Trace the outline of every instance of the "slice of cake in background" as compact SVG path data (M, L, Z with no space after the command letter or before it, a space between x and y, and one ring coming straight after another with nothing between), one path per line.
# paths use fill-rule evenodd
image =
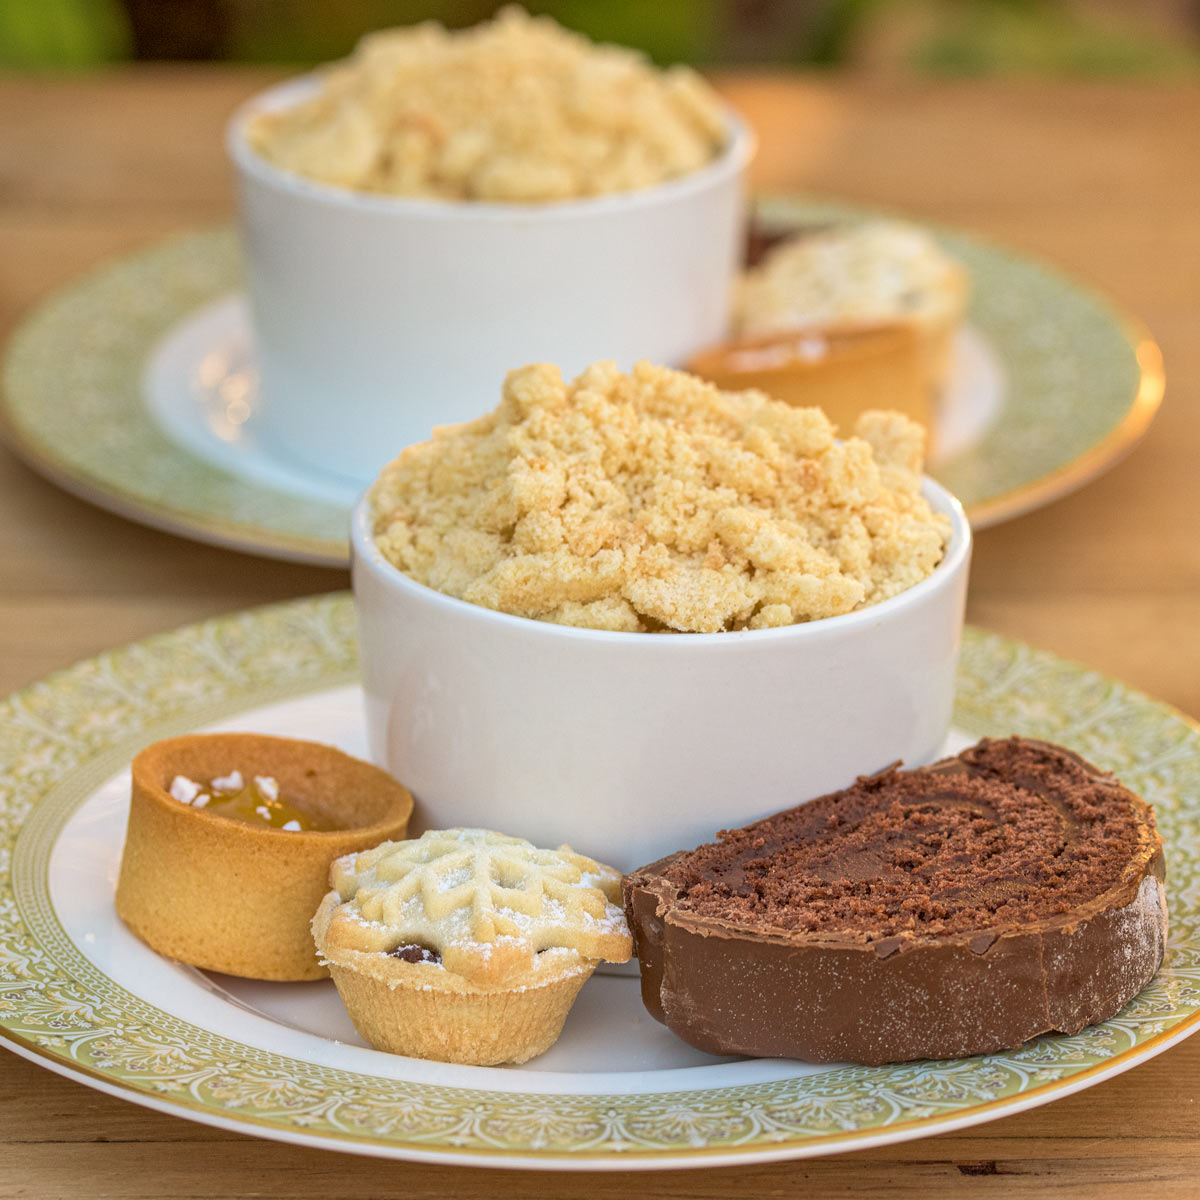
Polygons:
M931 442L935 419L933 390L929 385L922 343L912 325L904 321L840 322L760 336L727 343L696 355L688 364L690 370L727 391L758 389L797 407L820 407L845 436L854 429L857 418L866 410L880 408L902 413L924 427Z
M760 262L743 273L735 299L732 334L738 339L788 333L795 330L860 323L895 322L911 326L921 344L928 377L935 389L943 384L948 371L954 334L964 317L970 285L965 268L943 250L931 234L918 227L890 219L826 227L815 233L799 233L770 247Z
M878 220L806 229L781 239L764 239L760 254L744 273L737 287L729 341L696 354L688 367L726 389L759 388L791 404L821 406L840 427L850 427L863 409L885 407L906 413L934 434L937 402L951 368L954 338L965 312L969 291L968 273L925 230L899 221Z

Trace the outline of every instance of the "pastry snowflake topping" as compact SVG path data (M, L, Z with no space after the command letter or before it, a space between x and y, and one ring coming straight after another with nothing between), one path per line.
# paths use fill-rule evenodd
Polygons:
M620 906L620 873L562 846L557 850L540 849L527 841L476 828L427 832L418 839L388 843L334 862L330 880L342 903L332 913L326 944L366 952L394 953L419 946L431 952L418 964L424 969L438 966L477 983L501 983L535 967L538 953L564 951L588 960L627 960L630 936Z

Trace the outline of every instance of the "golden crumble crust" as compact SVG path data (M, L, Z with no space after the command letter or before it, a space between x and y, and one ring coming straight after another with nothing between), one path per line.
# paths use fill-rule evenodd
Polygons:
M842 614L887 599L929 576L943 556L950 529L948 518L932 511L920 491L923 430L900 414L871 412L859 419L856 435L841 441L820 409L792 407L758 392L727 393L685 373L641 362L627 375L610 363L597 363L568 384L551 364L535 364L508 373L498 409L474 422L436 429L431 441L408 447L385 469L371 491L375 540L386 559L413 579L453 597L518 616L605 630L711 632L780 626Z
M661 71L639 52L612 45L597 45L549 20L510 6L489 22L453 33L434 22L378 32L364 38L349 59L325 69L319 93L287 109L258 115L248 126L249 142L263 157L285 169L322 182L374 193L454 200L542 203L645 188L694 171L711 161L727 141L725 112L716 94L697 73L680 65Z

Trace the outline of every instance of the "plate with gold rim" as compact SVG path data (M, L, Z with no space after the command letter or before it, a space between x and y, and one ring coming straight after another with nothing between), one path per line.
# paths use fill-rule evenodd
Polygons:
M0 430L20 456L61 487L121 515L177 534L263 556L341 567L348 561L346 530L355 484L314 474L264 444L254 418L260 402L236 234L227 227L184 236L101 268L48 300L25 320L8 345L0 403ZM1163 393L1161 355L1145 329L1113 304L1048 267L964 233L938 229L937 236L966 264L972 279L972 302L938 420L939 457L929 471L960 498L976 528L1014 517L1071 491L1114 463L1147 429ZM790 197L763 197L756 205L756 221L769 230L863 217L866 210Z
M1103 676L994 634L969 629L964 638L951 749L979 736L1016 733L1063 742L1119 776L1155 804L1166 844L1172 928L1166 964L1149 986L1112 1020L1070 1036L1045 1036L1016 1051L967 1059L876 1067L817 1067L783 1060L717 1059L687 1047L642 1011L635 978L598 975L586 986L558 1044L523 1068L473 1068L394 1057L365 1047L345 1018L330 983L266 984L203 973L157 957L123 928L112 905L128 798L128 760L156 738L199 728L252 729L336 742L352 752L364 749L351 599L338 593L218 618L102 655L16 693L0 706L0 1042L50 1070L160 1111L252 1135L370 1155L461 1164L553 1169L677 1168L804 1157L911 1139L999 1117L1086 1088L1150 1058L1196 1030L1200 1017L1200 728L1171 709Z

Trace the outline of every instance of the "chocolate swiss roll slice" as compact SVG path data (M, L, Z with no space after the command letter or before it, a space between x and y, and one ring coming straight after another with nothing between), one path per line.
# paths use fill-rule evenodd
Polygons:
M972 1055L1013 1048L1046 1031L1071 1033L1112 1016L1147 984L1162 963L1167 927L1163 851L1151 807L1115 779L1067 750L1037 740L984 740L955 757L912 771L892 769L742 828L719 833L717 841L661 860L624 878L624 899L640 966L643 1001L651 1013L689 1043L708 1052L871 1064Z

